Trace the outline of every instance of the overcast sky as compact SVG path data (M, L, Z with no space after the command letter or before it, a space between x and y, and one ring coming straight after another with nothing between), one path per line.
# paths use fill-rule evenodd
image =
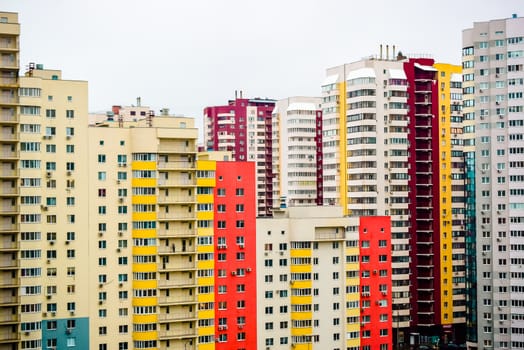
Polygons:
M380 44L394 45L405 54L430 54L438 62L460 64L462 29L473 27L473 22L510 17L515 12L522 17L524 11L523 0L443 0L439 1L409 0L354 1L346 0L267 0L261 1L236 0L1 0L0 10L18 12L21 25L21 66L25 68L29 62L42 63L47 68L62 69L64 79L88 80L89 84L89 107L91 112L108 110L114 104L133 105L139 95L143 104L157 111L166 106L173 113L194 116L200 125L204 106L224 104L234 96L234 90L244 90L244 97L265 97L278 99L298 95L319 95L326 68L357 60L370 55L378 55Z

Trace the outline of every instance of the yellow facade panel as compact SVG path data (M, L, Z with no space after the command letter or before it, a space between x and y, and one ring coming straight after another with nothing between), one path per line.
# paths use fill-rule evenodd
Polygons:
M156 255L157 253L157 247L155 246L149 246L145 247L133 247L132 250L133 255Z
M132 301L133 306L153 306L157 305L157 298L155 297L144 297L142 298L133 298L133 303Z
M131 166L132 170L156 170L156 162L151 161L147 162L146 161L142 161L140 162L132 162Z

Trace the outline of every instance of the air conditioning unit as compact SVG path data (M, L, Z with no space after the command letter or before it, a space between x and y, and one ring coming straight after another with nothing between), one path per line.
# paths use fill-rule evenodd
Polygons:
M47 315L47 312L43 312L42 315L44 317L48 316Z
M238 327L239 329L243 329L244 328L244 324L239 324Z
M120 230L118 233L119 236L122 236L123 234L122 230L121 232Z
M51 260L49 259L47 259L47 264L50 264L51 262Z
M280 255L283 256L284 254L283 250L282 252L281 250Z
M66 172L67 176L71 176L72 175L72 171L67 171L67 174Z
M46 174L47 177L51 177L52 176L52 172L51 171L47 171Z
M121 252L121 248L117 248L116 250L118 253Z
M69 245L71 241L70 240L66 240L65 243L67 245Z
M121 204L124 200L124 197L119 197L119 201Z
M122 182L119 180L117 180L116 183L119 184Z
M100 231L99 234L99 236L103 236L103 231Z
M73 331L69 328L66 329L66 334L71 334L72 332Z
M387 295L387 292L386 291L382 291L382 295L385 296Z
M51 294L47 294L46 297L47 299L51 299L52 295Z
M101 283L99 284L99 288L101 288L105 285L102 283Z
M70 315L74 315L75 313L74 309L73 311L72 309L70 312Z
M56 311L52 311L51 314L51 316L56 316Z
M239 248L243 249L245 246L243 243L241 244L239 244Z
M30 333L29 331L26 331L25 330L24 335L28 336Z
M99 300L98 304L99 302L99 305L101 305L103 304L103 300Z
M231 271L231 275L235 276L236 275L236 271Z
M123 282L120 282L119 285L121 288L123 286Z
M252 270L252 268L247 268L246 270L247 272L251 272Z
M41 205L41 210L46 211L48 210L48 207L44 205Z
M49 241L50 245L54 245L55 241L54 240L50 240L52 241Z

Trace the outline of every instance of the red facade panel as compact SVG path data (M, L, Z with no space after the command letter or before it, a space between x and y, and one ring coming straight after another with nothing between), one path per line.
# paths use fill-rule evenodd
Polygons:
M255 164L251 162L217 162L216 173L216 187L214 196L215 232L215 327L216 349L257 349L257 343L256 272L256 221Z
M388 349L392 349L392 305L391 232L391 220L389 216L376 216L374 217L361 217L359 229L360 247L360 267L361 275L360 279L361 329L361 349L368 345L370 349L381 349L384 345Z

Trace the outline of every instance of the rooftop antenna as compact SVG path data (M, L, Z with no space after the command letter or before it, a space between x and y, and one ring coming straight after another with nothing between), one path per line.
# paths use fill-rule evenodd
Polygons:
M141 97L138 97L136 98L137 102L137 107L141 107Z

